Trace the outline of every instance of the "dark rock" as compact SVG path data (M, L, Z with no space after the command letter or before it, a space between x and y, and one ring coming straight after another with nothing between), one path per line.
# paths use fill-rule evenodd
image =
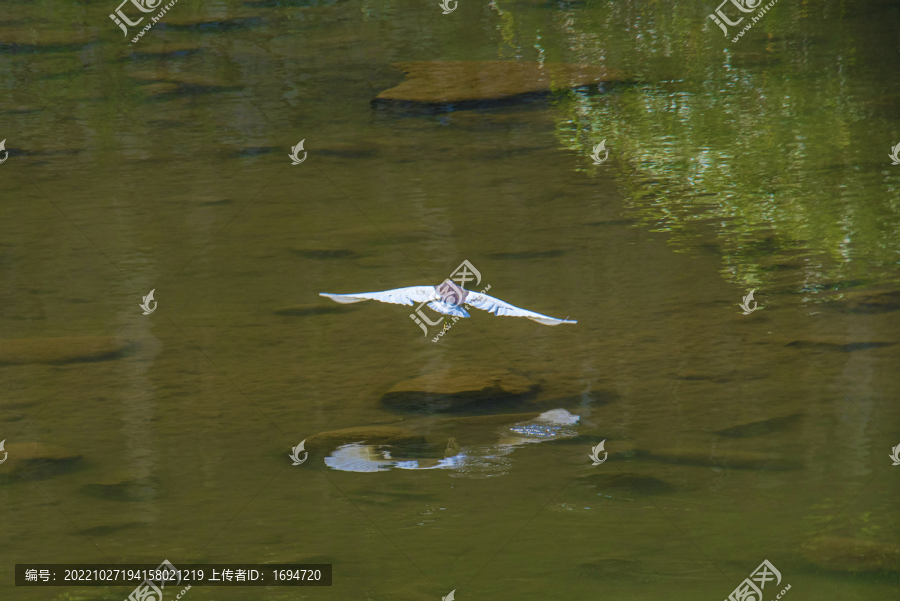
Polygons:
M185 86L197 88L220 89L241 89L229 81L223 78L210 77L190 72L170 71L163 68L155 70L134 71L127 74L130 78L145 82L172 82Z
M146 97L162 96L176 93L178 89L178 85L170 82L158 82L141 86L140 89L141 93Z
M595 486L603 493L609 492L618 493L625 493L633 495L657 495L670 494L677 491L676 487L664 481L648 475L632 473L610 473L597 471L588 473L577 478L580 483Z
M445 426L458 427L462 429L486 427L491 427L495 428L503 425L516 423L535 419L541 414L537 412L531 413L505 414L465 417L451 418L440 422L438 426Z
M886 313L900 310L900 291L894 291L882 293L872 294L863 296L852 301L845 306L840 311L852 314L875 314Z
M150 501L159 496L152 482L147 479L121 479L110 481L92 483L82 486L81 490L86 495L96 499L126 502L139 502Z
M834 351L847 353L862 350L876 349L891 346L897 343L881 342L861 342L842 344L823 342L801 341L793 341L785 346L801 349L799 350L809 350L823 352Z
M589 403L592 408L600 407L614 402L619 400L620 396L617 392L611 391L596 390L593 391L549 399L540 401L542 405L552 405L558 407L577 404Z
M380 93L373 102L396 101L431 104L454 103L506 99L534 93L548 92L552 89L571 88L611 81L623 81L623 73L597 66L582 66L560 63L514 62L502 61L417 61L398 63L393 66L406 74L406 79L396 86Z
M279 308L274 310L273 313L284 316L310 316L326 314L341 313L357 310L358 307L332 303L331 305L305 304Z
M801 465L798 460L786 459L779 455L773 455L754 452L738 451L727 451L719 449L688 448L686 449L667 449L646 451L650 459L666 463L723 468L779 471L800 469Z
M305 439L305 449L311 451L330 451L344 444L357 443L364 443L368 445L393 445L398 446L421 445L425 444L425 438L415 432L404 428L385 426L365 426L322 432Z
M719 430L713 433L723 436L739 438L763 435L786 430L798 425L803 418L803 414L794 414L788 416L778 417L760 421L746 423Z
M61 447L35 442L7 443L3 446L8 454L7 459L0 467L0 476L12 477L41 478L62 473L69 471L81 461L82 457Z
M428 413L462 411L485 411L500 404L527 400L537 392L538 387L526 378L504 370L493 370L473 369L469 370L435 372L396 384L382 396L381 401L387 407L397 410Z
M19 365L33 363L62 364L95 360L110 359L120 355L131 344L122 338L99 337L70 337L13 339L0 340L0 365Z

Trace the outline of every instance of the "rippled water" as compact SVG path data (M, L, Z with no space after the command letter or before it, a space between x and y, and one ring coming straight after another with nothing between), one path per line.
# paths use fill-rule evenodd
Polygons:
M465 1L445 16L436 2L352 0L180 1L135 44L109 19L116 2L13 2L0 14L0 139L5 139L0 228L0 441L57 445L68 460L18 480L0 472L2 599L121 600L133 587L24 588L11 585L16 562L332 562L334 586L304 589L193 587L188 599L439 599L455 589L458 600L555 598L724 599L766 558L792 587L783 598L890 599L900 594L896 559L879 572L830 570L810 560L810 542L827 537L900 545L897 472L888 455L899 442L900 170L887 155L900 142L899 7L886 0L851 3L781 1L736 43L707 18L716 3ZM391 63L424 60L558 62L607 66L626 74L621 82L463 110L372 105L374 96L404 80ZM370 303L341 306L317 296L439 283L465 259L477 267L490 294L517 306L579 323L554 327L475 311L434 344L409 318L409 307ZM449 368L461 374L486 368L510 370L537 388L532 397L435 413L389 409L379 399L400 382ZM290 448L320 432L360 426L404 427L425 439L409 447L348 442L343 458L389 466L370 473L336 468L321 452L292 467ZM66 350L48 338L116 337L128 350L102 360L45 362ZM532 416L560 407L581 418L561 436L524 445L520 438L547 433ZM286 155L302 139L309 158L295 167ZM159 308L145 317L137 305L152 289ZM604 140L610 159L595 167L590 149ZM737 305L752 289L759 309L745 316ZM594 467L588 455L603 440L609 459ZM23 338L39 344L12 361Z

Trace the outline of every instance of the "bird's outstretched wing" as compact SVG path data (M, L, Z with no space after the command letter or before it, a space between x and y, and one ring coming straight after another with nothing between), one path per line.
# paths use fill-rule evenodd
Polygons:
M564 320L551 317L516 307L503 301L482 293L474 293L470 292L465 302L467 305L490 312L498 316L519 316L524 317L545 325L554 326L564 323L578 323L574 320Z
M342 294L320 293L320 296L328 297L336 302L344 304L353 303L369 300L375 300L386 303L406 305L411 305L440 298L436 293L434 286L415 286L384 291L348 294Z

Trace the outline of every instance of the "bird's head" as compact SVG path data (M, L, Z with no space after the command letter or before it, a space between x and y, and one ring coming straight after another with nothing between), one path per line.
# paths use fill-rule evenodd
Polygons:
M455 305L460 305L464 303L469 292L447 278L443 283L436 287L437 292L440 296L442 301L448 304Z

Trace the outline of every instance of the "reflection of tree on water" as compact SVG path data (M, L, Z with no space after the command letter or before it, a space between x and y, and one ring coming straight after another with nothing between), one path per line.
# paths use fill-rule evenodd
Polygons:
M500 441L493 445L460 446L453 438L449 439L444 458L439 460L404 460L392 458L390 452L379 446L354 443L341 446L325 459L326 465L339 471L364 472L388 471L393 468L404 469L454 469L454 476L477 479L500 476L509 472L512 462L507 456L522 445L577 436L576 425L580 416L570 414L566 409L556 409L543 413L533 420L505 426L499 430Z
M563 146L579 153L579 168L592 176L599 173L587 157L593 144L604 137L615 150L617 168L626 202L644 227L670 233L671 244L685 248L701 246L717 255L724 279L752 289L776 274L795 292L807 284L845 287L849 281L864 284L873 277L900 281L896 267L900 251L900 207L895 203L900 186L900 170L892 170L884 153L900 140L885 139L880 132L896 131L896 92L882 65L884 52L893 52L895 41L889 27L864 27L833 11L828 2L777 3L738 44L725 43L708 15L716 5L675 4L659 12L633 0L562 12L552 28L538 12L518 11L511 0L495 2L506 13L516 12L515 31L503 37L516 42L520 51L535 47L551 61L608 66L629 73L638 84L615 87L600 95L586 89L558 94L557 136ZM855 9L862 15L880 10L881 3L864 2ZM756 0L734 0L747 10L763 6ZM563 48L547 42L559 37L566 39Z

